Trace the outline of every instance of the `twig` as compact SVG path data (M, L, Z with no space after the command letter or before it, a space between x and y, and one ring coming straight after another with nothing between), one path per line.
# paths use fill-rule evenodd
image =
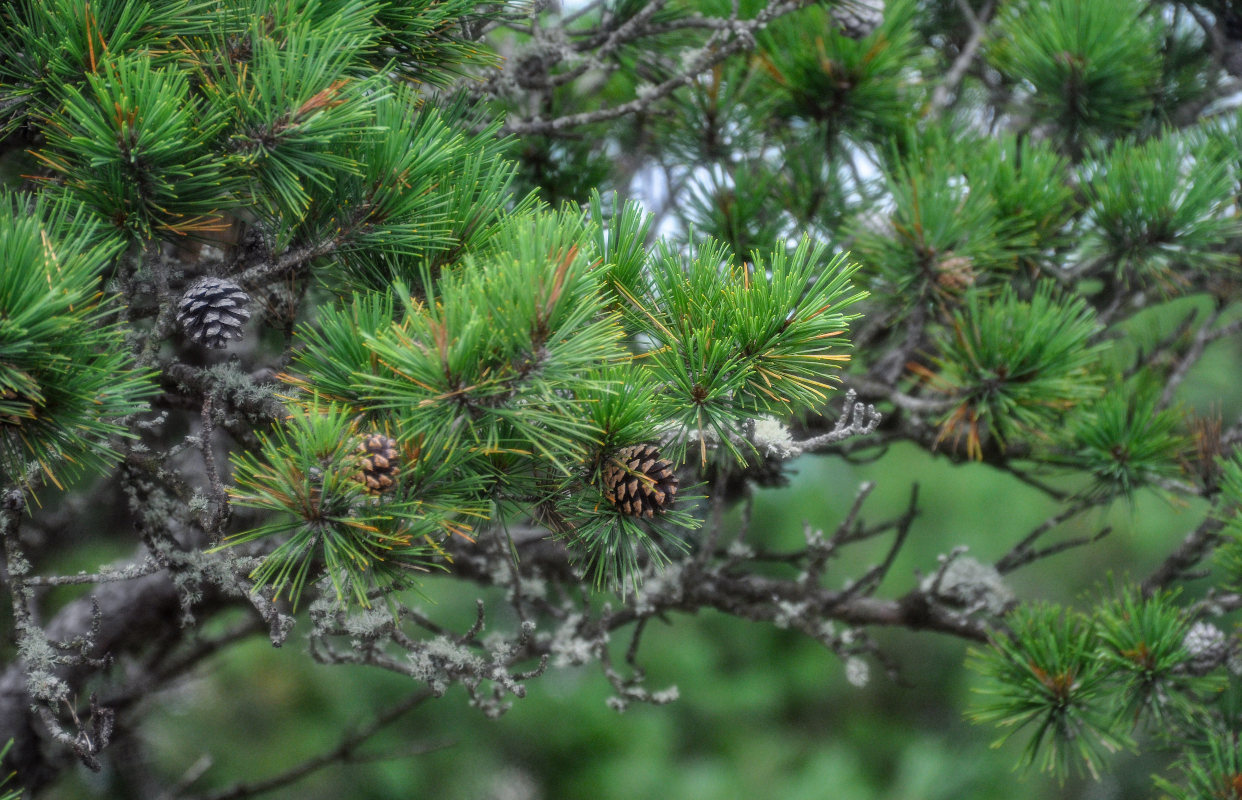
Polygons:
M768 6L752 19L733 21L715 30L704 45L689 61L683 72L641 92L639 97L620 105L548 119L508 120L502 132L511 135L552 134L574 127L605 121L640 112L696 79L698 75L733 55L754 48L755 42L754 35L779 17L797 10L808 4L810 0L788 0Z
M223 537L225 528L231 515L231 505L217 469L212 440L215 426L213 393L208 392L204 394L201 412L202 427L199 437L199 448L202 456L212 498L216 505L215 509L205 514L206 519L204 527L208 534L211 546L218 544Z
M1214 331L1211 329L1226 308L1222 305L1215 308L1204 323L1198 330L1190 347L1183 356L1179 358L1167 379L1158 404L1158 408L1165 408L1170 404L1177 389L1187 376L1190 370L1201 358L1208 344L1223 337L1230 336L1242 329L1242 320L1237 320Z
M1184 538L1180 546L1156 569L1142 582L1142 592L1145 597L1149 597L1159 589L1182 577L1208 554L1220 540L1219 535L1225 524L1219 513L1210 515Z
M1153 363L1158 355L1171 348L1179 340L1189 332L1199 314L1199 308L1192 308L1178 324L1174 330L1155 344L1148 353L1138 352L1133 364L1124 372L1123 377L1128 379Z
M433 696L431 690L423 689L408 696L403 700L377 715L371 723L351 733L346 734L335 747L267 779L248 783L244 782L216 792L197 796L194 800L238 800L263 794L295 783L315 772L335 763L348 763L357 760L357 750L378 732Z
M857 402L857 394L852 388L847 391L842 411L832 430L824 434L797 443L798 452L809 452L824 446L837 443L851 437L867 435L875 431L883 418L873 405Z
M339 238L332 238L287 250L278 257L253 266L235 276L235 280L244 286L253 286L260 285L271 278L301 269L312 261L335 251L339 245Z
M0 581L7 585L11 598L15 627L19 637L34 626L31 592L28 587L27 574L30 570L30 565L21 549L17 534L20 518L26 507L25 497L19 488L5 488L0 499L0 574Z
M128 565L118 570L68 575L33 576L23 579L26 586L59 586L95 584L133 580L152 574L162 569L158 562L148 555L140 562Z
M1105 496L1094 496L1081 499L1076 503L1056 513L1037 526L1021 540L1017 543L1001 558L994 565L998 572L1005 574L1033 560L1031 550L1035 542L1042 536L1061 524L1086 510L1103 504L1112 498Z
M1112 526L1106 526L1091 537L1079 537L1054 544L1039 550L1026 550L1019 554L1010 562L1006 564L1006 569L1001 571L998 566L998 571L1003 572L1012 571L1035 561L1052 556L1070 549L1098 542L1112 532Z
M974 59L986 32L986 23L992 12L994 5L993 0L988 0L977 17L964 0L958 0L957 5L962 11L971 28L971 34L943 80L937 86L933 92L929 117L935 119L950 104L949 96L961 82Z
M866 596L873 595L891 568L899 552L907 539L912 523L918 512L917 506L919 490L918 482L911 486L911 492L906 511L896 522L896 535L883 561L870 569L850 586L843 594L844 599L859 594Z

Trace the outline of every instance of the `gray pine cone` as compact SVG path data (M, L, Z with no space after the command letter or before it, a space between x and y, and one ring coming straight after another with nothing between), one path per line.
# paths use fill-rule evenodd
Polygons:
M849 38L858 39L870 35L883 21L885 6L884 0L845 0L846 1L833 6L830 13L841 29L843 34Z
M251 316L247 307L251 299L238 285L225 279L210 277L204 277L193 284L186 290L178 304L177 322L182 331L191 339L209 348L225 348L229 340L241 338L243 325Z

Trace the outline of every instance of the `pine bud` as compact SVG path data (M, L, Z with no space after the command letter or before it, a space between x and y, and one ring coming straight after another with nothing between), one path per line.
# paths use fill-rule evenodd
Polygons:
M678 487L678 480L669 461L661 458L660 451L652 445L643 444L622 448L609 459L603 471L603 479L608 499L624 513L630 516L652 518L655 513L665 511L672 503Z
M180 300L176 319L179 326L189 338L209 348L217 349L226 347L229 340L240 338L242 327L251 315L247 308L250 298L237 284L222 278L206 277L196 282L187 289Z

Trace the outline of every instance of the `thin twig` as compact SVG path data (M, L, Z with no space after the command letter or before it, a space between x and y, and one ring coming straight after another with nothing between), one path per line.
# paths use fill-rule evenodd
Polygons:
M27 586L61 586L94 584L133 580L152 574L162 569L159 563L148 555L141 561L116 570L68 575L31 576L23 580Z
M1144 596L1149 597L1158 590L1183 577L1209 553L1220 540L1220 533L1226 525L1219 513L1210 515L1185 537L1177 549L1166 558L1164 562L1142 582L1142 591Z
M1177 389L1187 376L1191 368L1201 359L1208 344L1224 337L1233 335L1242 329L1242 320L1235 321L1216 330L1210 330L1226 308L1222 305L1214 309L1202 326L1198 329L1189 349L1176 363L1166 382L1157 407L1164 408L1170 404Z
M1020 566L1033 560L1030 556L1034 543L1045 534L1084 511L1111 501L1109 496L1093 496L1084 498L1053 515L1037 526L1021 540L1017 543L1001 558L994 565L998 572L1005 574Z
M897 556L908 537L912 524L918 512L919 483L914 483L911 488L911 492L906 511L896 522L896 535L883 561L870 569L844 592L843 599L859 594L870 596L874 594L892 566Z
M1079 537L1054 544L1039 550L1028 549L1020 553L1011 561L1007 563L1005 571L1012 571L1035 561L1052 556L1070 549L1098 542L1112 532L1112 526L1106 526L1091 537Z
M249 783L243 782L219 791L199 796L195 800L236 800L257 796L296 783L311 774L335 763L349 763L358 759L357 750L382 729L389 725L433 696L428 688L414 693L377 715L371 723L343 737L335 747L269 778Z
M777 18L797 10L809 4L809 0L789 0L771 4L751 20L736 20L715 30L701 49L696 52L682 72L652 87L648 87L635 99L615 106L548 119L508 120L502 132L510 135L551 134L571 128L609 120L641 112L678 89L694 81L700 74L735 54L752 49L755 45L755 35Z
M950 93L955 92L973 61L986 32L986 25L994 6L993 0L988 0L977 17L964 0L958 0L957 5L961 9L971 28L971 34L943 80L937 86L933 92L929 117L935 119L950 104Z

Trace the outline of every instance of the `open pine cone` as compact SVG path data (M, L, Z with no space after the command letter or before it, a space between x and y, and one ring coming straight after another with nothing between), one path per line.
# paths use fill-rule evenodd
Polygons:
M359 479L366 487L369 494L380 494L387 491L394 485L396 476L399 472L397 443L393 439L381 434L365 435L357 448L361 457Z
M622 448L609 459L603 470L603 479L608 499L624 513L632 516L650 518L656 513L665 511L673 502L678 486L678 480L669 461L662 458L659 449L652 445L642 444Z
M241 337L243 324L250 318L249 304L250 298L241 287L229 280L212 277L206 277L197 281L188 288L179 301L176 319L183 332L191 339L209 348L219 349L226 347L229 340Z

